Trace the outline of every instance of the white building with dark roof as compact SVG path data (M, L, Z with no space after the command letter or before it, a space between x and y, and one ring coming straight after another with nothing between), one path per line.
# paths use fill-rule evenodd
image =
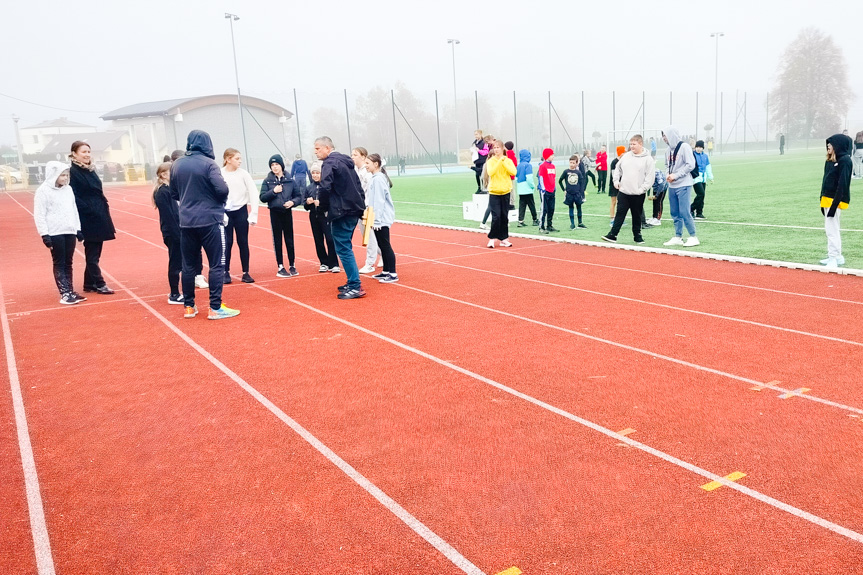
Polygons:
M217 160L221 160L222 153L228 146L244 152L243 128L240 119L237 95L213 95L208 96L141 103L118 109L101 116L102 120L111 121L113 130L127 132L133 148L132 153L135 163L160 163L163 157L176 149L185 149L186 139L189 132L195 129L207 131L212 138ZM243 117L249 157L244 159L244 167L254 174L263 174L268 171L267 160L273 154L285 149L285 124L294 114L277 104L256 98L243 96Z
M42 152L54 136L66 134L72 134L91 133L96 132L96 127L76 122L71 121L64 117L57 119L46 121L36 125L20 128L20 134L23 154L37 154Z

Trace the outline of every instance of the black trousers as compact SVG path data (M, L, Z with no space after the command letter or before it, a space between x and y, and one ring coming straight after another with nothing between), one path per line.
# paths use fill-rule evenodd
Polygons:
M235 231L236 239L241 260L242 270L245 274L249 272L249 260L250 254L248 238L249 232L248 210L245 206L240 209L226 213L228 217L228 223L225 229L226 242L225 249L225 274L230 273L230 265Z
M691 206L691 211L695 214L701 215L703 211L706 187L705 189L705 183L701 182L702 183L694 183L693 186L695 197Z
M663 212L663 206L665 197L667 193L667 189L656 195L653 201L653 218L661 220Z
M181 228L181 247L183 258L182 286L185 306L195 306L195 255L200 254L202 247L207 256L209 269L209 281L210 308L216 310L221 308L224 273L224 254L225 240L224 227L219 224L213 224L209 226L196 228Z
M533 194L532 193L528 195L519 195L519 222L523 223L526 209L529 209L533 220L537 221L537 213Z
M373 230L383 259L383 272L386 273L396 274L396 259L394 251L391 245L390 236L390 227L385 226L377 230Z
M586 176L589 177L592 182L595 187L596 185L596 179L594 174L592 171L588 170L586 173Z
M98 288L107 285L101 273L100 265L99 265L104 242L100 241L84 240L84 245L86 265L84 275L84 289Z
M276 260L279 266L283 266L283 259L282 242L283 238L287 251L288 259L290 268L294 266L295 260L293 225L292 211L288 209L281 209L275 208L269 210L270 216Z
M488 239L493 239L504 240L508 238L508 215L510 203L510 193L501 195L493 194L489 194L489 205L491 212L492 221L488 235Z
M643 206L645 199L645 194L631 195L619 193L617 197L618 199L614 222L610 231L609 236L613 238L617 237L624 222L628 211L631 213L631 221L634 240L641 238L642 220Z
M330 268L338 266L338 259L335 251L335 247L330 225L323 211L318 214L310 212L310 225L316 247L316 251L320 264Z
M53 273L56 285L61 295L69 293L73 291L73 282L72 267L73 257L76 245L76 236L72 234L59 235L51 236L52 244L51 252L53 264Z
M471 168L475 173L476 182L477 186L477 192L481 191L481 176L483 168L483 163L475 163Z
M598 192L604 193L606 192L607 176L608 172L605 170L597 170L598 180Z
M168 281L171 295L180 294L179 284L180 276L183 266L182 252L179 238L167 236L163 237L163 241L168 249Z
M540 220L540 228L547 228L552 227L552 220L555 209L555 194L543 191L541 192L542 206L542 212Z

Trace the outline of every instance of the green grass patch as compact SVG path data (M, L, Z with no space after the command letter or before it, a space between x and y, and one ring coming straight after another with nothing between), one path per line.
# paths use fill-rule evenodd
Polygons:
M715 181L707 187L704 212L708 220L696 220L697 234L702 244L696 250L710 253L814 264L826 256L826 241L819 201L824 153L814 151L793 151L783 156L758 152L747 155L711 156ZM465 166L463 174L395 177L393 192L397 219L474 228L478 223L462 219L462 202L470 201L475 187L474 173ZM569 230L568 208L558 198L554 224L562 230L556 237L598 241L609 229L610 197L595 193L595 188L588 184L587 201L583 207L587 229ZM843 253L848 268L863 268L863 254L859 248L863 237L863 211L854 208L856 193L863 190L863 180L853 180L851 208L842 212ZM659 247L674 234L667 198L662 226L643 231L647 246ZM632 243L627 222L618 238L621 243ZM539 235L535 227L517 228L512 224L511 231ZM766 227L762 224L767 224L786 227Z

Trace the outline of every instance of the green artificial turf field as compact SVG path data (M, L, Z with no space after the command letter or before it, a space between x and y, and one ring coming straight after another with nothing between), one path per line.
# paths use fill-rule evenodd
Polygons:
M702 252L814 264L826 256L826 239L819 204L819 196L825 156L818 150L790 151L783 156L762 152L711 157L715 181L707 187L704 212L707 220L695 220L701 245L694 249ZM398 220L477 228L479 223L463 219L462 202L469 201L475 188L474 174L467 166L462 174L394 177L393 197ZM598 241L609 229L610 197L596 193L596 188L589 183L583 208L586 229L569 230L568 207L562 204L562 194L557 200L554 225L562 230L553 237ZM847 268L863 268L863 211L855 203L856 193L863 191L862 180L852 180L851 207L842 213L842 239ZM662 226L644 230L645 246L659 247L674 234L668 203L666 197ZM633 244L628 221L619 235L618 243ZM510 227L511 232L538 234L537 227L517 228L514 222ZM562 170L567 164L558 158L557 169ZM661 149L657 165L664 163ZM650 211L650 201L644 205Z

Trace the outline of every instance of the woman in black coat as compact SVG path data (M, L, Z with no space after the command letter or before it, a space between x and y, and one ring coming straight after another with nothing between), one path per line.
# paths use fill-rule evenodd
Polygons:
M100 269L99 264L104 241L115 239L115 229L109 211L108 203L102 188L102 182L97 174L91 160L91 150L89 145L82 141L76 141L72 144L70 158L72 163L70 171L70 184L74 193L84 238L84 246L86 263L83 288L85 292L96 292L102 294L114 294L113 290L107 286Z

